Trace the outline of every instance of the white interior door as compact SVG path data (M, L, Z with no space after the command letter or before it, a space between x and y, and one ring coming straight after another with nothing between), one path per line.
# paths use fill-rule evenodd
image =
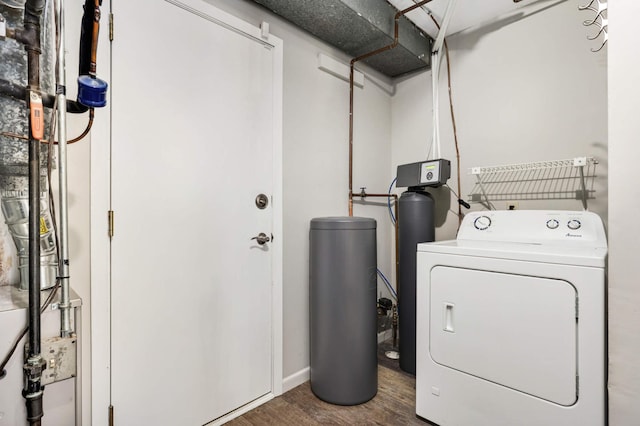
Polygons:
M200 0L167 1L145 0L113 2L116 19L112 61L112 207L115 213L115 234L112 240L111 373L111 397L116 425L201 425L272 392L272 357L272 278L273 242L260 245L252 238L262 232L271 238L273 223L272 204L258 210L255 200L258 194L272 195L274 186L274 93L274 50L267 42L220 21L213 8Z

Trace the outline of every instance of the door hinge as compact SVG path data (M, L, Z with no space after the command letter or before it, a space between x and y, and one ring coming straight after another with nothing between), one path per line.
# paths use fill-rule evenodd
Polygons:
M113 426L114 424L114 418L113 407L111 404L108 408L108 424L109 426Z
M111 41L111 43L114 39L114 17L113 13L110 13L109 16L109 21L108 25L109 29L109 41Z
M113 238L114 234L114 211L110 210L108 212L108 232L109 238Z

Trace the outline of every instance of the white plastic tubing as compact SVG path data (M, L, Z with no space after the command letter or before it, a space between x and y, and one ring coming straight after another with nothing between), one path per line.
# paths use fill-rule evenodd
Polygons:
M439 32L432 47L431 56L432 78L433 124L433 135L430 156L433 160L441 158L440 136L439 127L439 74L441 61L441 57L440 53L444 43L444 38L456 6L457 0L449 0Z

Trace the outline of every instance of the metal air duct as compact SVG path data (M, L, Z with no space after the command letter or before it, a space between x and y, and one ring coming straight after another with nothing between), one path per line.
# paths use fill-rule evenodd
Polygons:
M19 100L2 94L0 98L0 192L2 212L17 249L19 259L20 281L19 287L24 290L28 289L29 230L28 155L28 143L24 138L29 134L27 117L28 109L24 98ZM51 214L48 207L48 185L46 177L47 148L40 146L40 242L41 249L40 264L41 288L48 288L54 286L57 273L57 259ZM55 93L54 75L55 57L55 29L53 23L53 2L34 2L38 7L42 6L42 17L38 16L33 18L36 22L43 21L43 29L41 37L40 82L43 93ZM0 41L0 80L16 87L23 88L27 86L27 61L24 44L8 37ZM25 14L25 1L1 1L0 12L8 28L20 28ZM45 138L49 137L48 130L51 114L50 109L45 109Z
M352 56L356 57L389 44L394 41L394 17L398 10L384 0L253 0L257 3L267 8L317 37ZM399 45L394 49L372 57L363 61L372 68L390 77L394 77L430 67L431 39L406 18L402 17L399 22Z

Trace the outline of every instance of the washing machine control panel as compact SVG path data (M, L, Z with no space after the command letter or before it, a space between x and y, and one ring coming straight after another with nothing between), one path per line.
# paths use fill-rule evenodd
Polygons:
M558 220L556 219L549 219L546 224L547 228L552 229L557 229L559 226L560 225Z
M483 215L476 218L473 223L475 228L479 230L484 230L488 229L491 225L491 220L489 216Z
M491 211L473 212L466 215L458 233L458 240L483 240L492 241L515 242L547 243L552 242L582 242L586 244L601 243L606 247L606 239L601 219L595 213L583 211L552 211L517 210L513 211Z
M579 220L575 219L572 219L567 222L567 227L572 230L577 230L581 228L581 223Z

